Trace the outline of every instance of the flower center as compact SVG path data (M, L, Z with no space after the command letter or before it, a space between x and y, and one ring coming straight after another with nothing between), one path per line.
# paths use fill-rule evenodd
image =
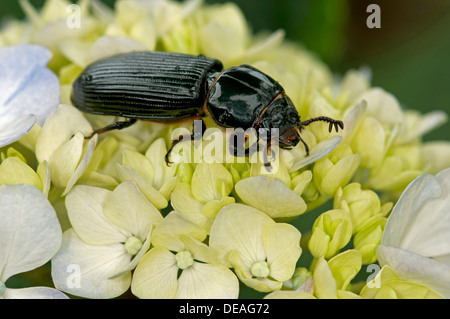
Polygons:
M264 278L268 276L270 272L269 266L266 261L259 261L252 264L250 271L253 276L259 278Z
M125 245L124 245L127 252L128 253L131 255L135 255L139 252L142 247L143 244L141 240L133 235L126 240Z
M181 269L185 269L193 265L194 261L192 256L190 252L188 251L180 251L175 255L176 263L177 261L177 266Z
M0 295L2 295L6 289L5 282L4 284L1 280L0 283Z

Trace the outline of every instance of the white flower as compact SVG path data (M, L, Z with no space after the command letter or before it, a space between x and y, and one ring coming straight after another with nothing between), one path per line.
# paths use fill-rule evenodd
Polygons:
M129 288L131 281L131 271L137 264L150 245L150 237L153 225L159 223L162 219L161 214L144 196L133 182L129 181L121 184L113 191L91 186L77 185L70 191L66 198L66 205L70 221L73 227L65 232L61 249L52 260L52 277L57 288L78 296L90 298L111 298L119 296ZM79 270L79 282L72 280L73 274L68 270L71 265L76 265Z
M0 185L0 299L63 299L67 298L64 294L55 289L44 287L37 287L17 289L12 289L5 286L7 279L14 275L32 270L48 262L60 247L62 239L62 232L54 209L39 189L30 185Z
M58 78L46 65L51 57L51 52L47 49L43 47L35 45L20 45L1 48L0 50L0 147L7 145L19 139L29 131L35 123L42 125L51 112L56 108L60 100L60 87Z
M283 223L276 223L264 213L252 207L240 204L229 204L220 210L211 229L211 234L209 240L210 247L217 252L218 260L223 264L234 268L236 275L245 285L262 292L267 292L281 289L283 282L290 279L294 273L296 263L301 254L300 241L301 234L296 228L289 224Z
M239 285L237 278L228 268L215 262L213 251L202 242L206 236L204 229L190 222L176 212L170 212L155 229L152 235L152 243L153 247L140 261L134 273L131 287L133 294L140 298L147 299L163 298L198 299L233 299L238 297Z
M403 279L425 285L445 297L450 299L450 167L434 176L426 174L418 177L407 187L394 208L387 222L381 243L377 249L377 255L381 266L388 265Z

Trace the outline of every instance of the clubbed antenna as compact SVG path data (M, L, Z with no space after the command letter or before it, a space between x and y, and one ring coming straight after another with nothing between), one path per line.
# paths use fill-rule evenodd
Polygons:
M312 123L313 122L319 121L323 121L329 123L329 132L331 133L333 126L334 126L336 132L338 132L339 128L343 129L344 128L344 124L343 122L339 120L335 120L331 118L323 116L319 116L319 117L309 119L305 121L299 121L297 125L300 129L302 126L306 126Z

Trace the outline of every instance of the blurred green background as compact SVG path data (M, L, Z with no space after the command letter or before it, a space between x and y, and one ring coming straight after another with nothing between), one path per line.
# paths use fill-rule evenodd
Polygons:
M450 0L376 0L234 0L244 13L253 31L284 29L288 39L302 44L315 53L330 66L331 70L341 75L350 68L357 68L368 65L372 70L372 85L381 87L395 95L404 106L425 112L442 108L450 115ZM0 19L7 17L23 18L18 0L0 1ZM367 8L372 3L379 4L381 11L381 28L369 29L366 24L366 20L369 15ZM425 140L450 139L450 124L449 122L425 136ZM29 0L33 5L40 7L46 0ZM207 3L223 3L229 0L203 0ZM100 0L112 6L116 0Z

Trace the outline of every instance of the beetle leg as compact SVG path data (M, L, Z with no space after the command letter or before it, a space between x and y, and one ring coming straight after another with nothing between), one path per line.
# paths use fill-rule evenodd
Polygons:
M253 155L256 151L257 153L259 142L259 136L257 136L257 140L251 145L247 148L245 148L245 156L248 156L246 157ZM249 135L246 134L245 137L245 142L247 142Z
M267 144L266 151L265 153L264 151L264 166L270 168L271 168L271 166L269 158L269 153L273 159L274 157L273 151L272 149L272 145L271 141Z
M200 135L194 128L194 130L193 134L189 135L180 135L178 139L174 141L165 156L165 161L167 165L172 164L174 163L172 162L171 162L169 158L172 151L175 146L176 145L181 141L188 138L192 141L193 140L198 140L202 138L206 130L206 126L202 118L201 121L201 130Z
M306 156L309 156L309 148L305 141L300 137L299 137L301 142L302 142L305 148L306 154Z
M230 147L229 150L232 155L236 157L239 157L246 156L245 151L243 155L239 146L238 148L236 144L237 144L239 140L238 136L236 132L234 132L234 133L230 135L229 143Z
M169 157L172 150L177 143L179 143L184 136L182 135L180 135L178 140L174 141L168 151L165 156L165 161L167 166L169 166L169 165L174 163L170 161Z
M236 157L248 157L257 151L258 144L259 140L258 140L247 148L245 148L245 144L249 138L248 134L244 134L244 144L242 148L236 146L237 142L239 141L237 133L235 132L230 136L229 145L230 145L229 150L232 155ZM242 151L243 148L243 153Z
M87 139L92 138L95 134L99 134L107 132L113 130L120 130L128 127L136 123L137 119L131 118L125 121L118 121L105 127L98 129L94 130L92 134L89 136L85 137L85 139Z

